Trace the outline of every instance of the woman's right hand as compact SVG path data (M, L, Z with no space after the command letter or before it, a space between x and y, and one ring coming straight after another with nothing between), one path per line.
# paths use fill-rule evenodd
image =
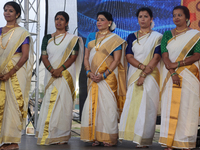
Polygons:
M96 80L95 76L96 77L94 73L91 72L89 75L90 79L95 82L95 78Z
M172 76L173 84L176 84L180 86L180 79L177 74Z

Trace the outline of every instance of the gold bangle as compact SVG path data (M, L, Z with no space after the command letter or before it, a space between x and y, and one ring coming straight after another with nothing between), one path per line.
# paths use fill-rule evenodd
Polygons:
M85 66L85 70L88 68L90 68L90 66Z
M183 60L183 64L185 67L185 60Z
M147 74L144 72L143 71L140 75L140 77L142 77L146 78Z
M88 72L87 77L90 78L90 76L89 76L91 72Z
M140 69L143 71L146 69L146 65L144 65L144 69Z
M103 73L102 75L102 79L104 79Z
M139 63L138 68L138 69L142 69L140 68L142 64L142 63Z
M14 68L17 72L19 69L20 69L18 65L15 65Z

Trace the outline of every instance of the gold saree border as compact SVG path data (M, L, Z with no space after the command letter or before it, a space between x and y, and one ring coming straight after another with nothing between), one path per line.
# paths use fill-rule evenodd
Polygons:
M187 142L173 141L173 143L171 147L176 148L195 148L196 146L196 142ZM167 138L163 137L160 137L159 139L159 143L167 146Z
M77 42L78 38L77 36L74 36L68 45L65 51L65 53L64 53L60 63L58 67L57 68L61 67L63 63L64 63L71 53L72 52L74 47ZM46 87L45 88L45 94L46 92L46 91L49 87L56 79L56 78L51 77Z
M44 145L47 141L49 134L49 126L51 115L54 107L54 103L55 104L58 93L58 91L56 87L54 87L51 93L50 101L47 117L45 123L43 134L43 135L40 141L40 145Z
M90 138L88 134L89 131L91 127L81 127L81 140L87 142L92 142L96 140L100 142L106 142L112 144L110 145L114 145L117 144L118 134L119 133L114 134L110 134L102 132L96 131L96 138L92 140L90 140Z
M3 143L1 142L8 143L20 143L21 142L21 138L16 137L4 136L0 138L0 142Z
M1 131L3 120L4 109L5 103L6 94L5 87L5 82L2 81L0 85L0 96L1 94L0 99L0 133Z
M48 138L46 139L44 144L41 144L41 142L42 138L38 138L37 143L37 145L48 145L58 143L68 142L69 138L70 140L71 135L71 133L69 136L65 136L56 138Z

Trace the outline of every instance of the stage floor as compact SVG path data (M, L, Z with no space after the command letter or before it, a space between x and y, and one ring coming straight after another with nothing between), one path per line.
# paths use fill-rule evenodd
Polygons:
M123 143L118 143L118 145L117 146L109 147L100 146L94 147L91 146L91 143L85 143L79 140L81 139L77 137L73 137L69 140L68 144L62 145L41 146L36 145L36 137L35 139L33 135L23 135L22 138L21 142L19 146L21 148L18 150L108 150L131 150L135 149L140 150L163 150L165 149L161 147L160 144L156 143L152 143L154 144L148 148L135 148L136 146L137 145L132 142L127 141L123 141ZM197 147L196 149L193 150L197 150Z

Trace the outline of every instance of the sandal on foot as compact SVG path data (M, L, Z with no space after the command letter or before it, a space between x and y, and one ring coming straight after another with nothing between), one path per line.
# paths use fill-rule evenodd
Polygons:
M100 142L96 141L91 145L94 146L99 146L100 144Z

